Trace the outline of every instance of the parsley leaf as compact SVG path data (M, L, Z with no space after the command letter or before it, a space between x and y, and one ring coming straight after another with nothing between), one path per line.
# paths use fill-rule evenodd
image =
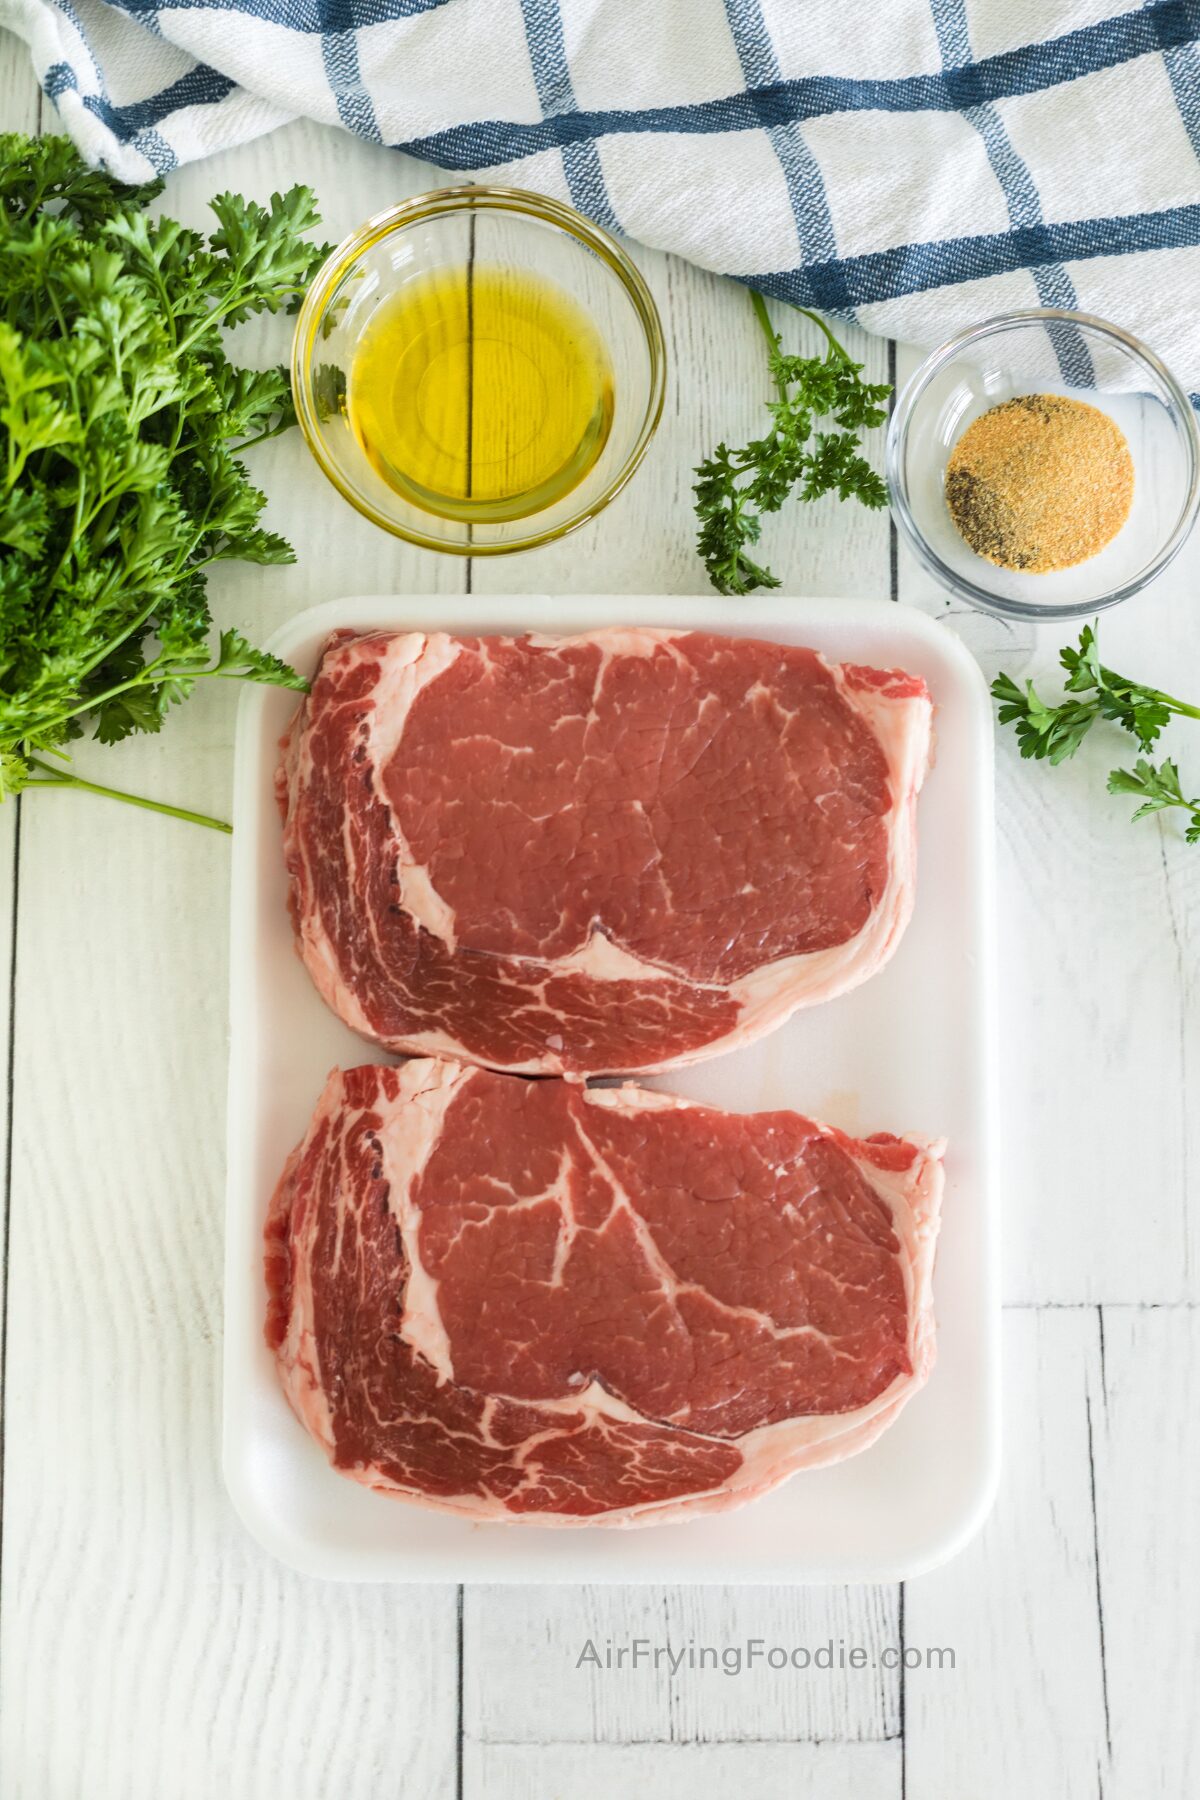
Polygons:
M1030 680L1022 687L1002 672L992 684L991 694L1000 703L998 717L1001 724L1014 723L1021 755L1027 758L1045 759L1056 765L1075 754L1098 714L1093 704L1068 701L1054 708L1042 701Z
M1143 752L1150 749L1174 715L1200 719L1200 708L1123 676L1100 664L1096 628L1085 626L1077 647L1067 646L1060 653L1060 663L1068 675L1064 685L1070 697L1053 707L1042 700L1029 680L1021 688L1008 674L999 673L990 690L999 704L999 723L1014 723L1022 755L1058 763L1074 755L1097 720L1105 719L1117 724L1134 736Z
M49 786L114 792L75 773L63 747L88 732L102 744L161 729L171 710L210 675L304 687L288 667L226 628L214 655L204 572L220 559L291 562L292 548L260 523L266 496L251 482L242 455L295 420L285 369L242 369L228 358L222 330L255 315L294 307L325 252L305 235L317 221L311 194L299 186L264 206L224 193L211 202L217 225L208 236L146 212L161 185L131 188L85 165L67 139L0 135L0 795Z
M1060 653L1067 697L1055 706L1043 701L1030 680L1022 686L1003 672L992 682L991 693L999 704L998 722L1014 726L1021 755L1057 764L1075 755L1093 726L1101 719L1113 723L1135 738L1140 750L1149 752L1173 717L1200 718L1200 708L1117 673L1100 662L1096 628L1089 626L1083 628L1078 645L1064 647ZM1131 817L1135 820L1168 808L1182 808L1192 813L1185 835L1188 843L1200 843L1200 799L1185 798L1176 762L1168 757L1157 767L1143 756L1137 760L1133 770L1116 769L1108 777L1108 792L1136 795L1142 802Z
M1078 648L1066 647L1060 652L1060 660L1068 675L1065 685L1069 692L1094 694L1097 714L1118 724L1135 736L1143 750L1150 749L1174 714L1200 718L1200 708L1177 700L1159 690L1136 683L1100 664L1096 633L1094 627L1084 627Z
M204 673L226 678L263 680L302 692L307 691L308 683L279 658L254 647L235 629L227 629L221 633L218 659L215 665Z
M1107 784L1109 793L1137 795L1141 802L1132 815L1133 822L1168 808L1181 808L1189 811L1191 816L1185 832L1186 842L1200 843L1200 797L1186 798L1183 793L1178 768L1173 759L1167 758L1157 767L1146 759L1138 759L1133 770L1117 769L1110 773Z
M787 355L770 323L763 296L751 290L751 302L768 346L768 366L778 397L767 405L772 427L765 435L732 452L724 441L696 468L695 507L700 526L696 544L714 587L723 594L744 595L758 588L778 588L779 579L747 553L760 539L763 514L779 511L794 489L807 502L834 492L843 500L854 497L871 509L887 505L886 486L861 453L860 432L883 424L891 386L862 381L862 364L854 363L820 316L801 307L795 308L821 329L828 344L824 356ZM817 420L830 419L837 431L816 430Z

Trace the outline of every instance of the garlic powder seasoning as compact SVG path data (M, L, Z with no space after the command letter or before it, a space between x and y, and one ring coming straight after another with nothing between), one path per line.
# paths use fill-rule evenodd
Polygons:
M1030 573L1044 573L1073 566L1099 553L1117 534L1129 516L1134 490L1134 466L1126 436L1108 415L1084 401L1048 393L1016 397L993 407L968 426L949 457L945 479L945 499L954 523L971 550L998 566Z

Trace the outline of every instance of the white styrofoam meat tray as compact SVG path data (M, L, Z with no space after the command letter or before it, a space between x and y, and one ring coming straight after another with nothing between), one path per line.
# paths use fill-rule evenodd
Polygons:
M978 666L948 628L890 602L775 598L345 598L297 617L273 641L271 648L308 673L334 628L569 633L614 623L694 628L812 645L833 659L903 667L925 677L936 703L937 758L919 803L919 876L915 916L891 964L854 993L799 1013L767 1039L651 1083L734 1111L792 1108L857 1133L913 1130L949 1138L943 1220L935 1277L939 1361L929 1382L872 1449L835 1466L800 1474L768 1497L729 1513L639 1530L474 1523L373 1493L334 1472L288 1408L263 1339L262 1229L270 1193L332 1066L388 1059L358 1039L323 1006L293 950L273 781L278 742L297 700L282 689L247 688L238 718L234 807L223 1460L230 1496L250 1532L286 1562L311 1573L348 1579L506 1582L891 1582L950 1557L977 1529L993 1497L999 1462L998 1279L991 1117L994 1045L991 714Z

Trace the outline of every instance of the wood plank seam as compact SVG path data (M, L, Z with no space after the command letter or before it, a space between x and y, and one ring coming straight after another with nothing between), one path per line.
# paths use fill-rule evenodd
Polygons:
M798 1737L782 1735L733 1736L725 1738L702 1737L697 1735L662 1737L638 1735L612 1739L595 1739L590 1747L598 1749L619 1749L772 1748L777 1749L797 1745L830 1748L903 1742L900 1730L891 1730L869 1737L848 1737L835 1735ZM464 1738L465 1745L483 1749L505 1749L525 1751L543 1749L575 1749L589 1747L585 1740L548 1738L538 1741L525 1738L506 1738L468 1732Z
M11 932L8 978L8 1022L6 1073L7 1111L5 1141L3 1256L0 1272L0 1604L2 1600L5 1472L5 1402L9 1315L8 1302L13 1154L16 987L21 825L21 798L19 794L14 801L15 815L12 868Z
M1083 1313L1098 1309L1109 1312L1152 1312L1159 1311L1185 1313L1200 1309L1200 1300L1187 1298L1175 1300L1138 1300L1018 1301L1002 1303L1002 1311L1014 1313L1026 1312L1039 1313L1066 1312Z
M455 1800L463 1800L464 1782L464 1584L459 1583L457 1587L456 1604L456 1648L457 1670L455 1779ZM468 558L468 571L471 565Z
M898 1586L898 1638L900 1654L898 1676L899 1731L900 1749L900 1800L906 1800L907 1772L906 1737L905 1609L906 1599L906 1584L902 1581Z
M1174 955L1175 968L1180 994L1186 997L1190 988L1188 963L1186 963L1167 850L1168 840L1164 817L1160 814L1156 821L1160 862L1163 878L1165 908ZM1184 1094L1189 1093L1188 1010L1185 1002L1178 1009L1177 1032L1180 1080ZM1181 1193L1185 1196L1189 1193L1189 1140L1188 1117L1186 1109L1181 1113L1180 1152ZM1192 1279L1192 1236L1184 1223L1182 1260L1185 1286L1190 1286Z
M1105 1636L1105 1617L1102 1586L1092 1407L1090 1387L1085 1387L1085 1397L1090 1493L1092 1515L1096 1605L1098 1629L1101 1688L1107 1758L1110 1766L1112 1761L1112 1738ZM1104 1357L1104 1336L1103 1307L1096 1307L1098 1331L1102 1403L1107 1407L1107 1386ZM1099 1784L1103 1792L1102 1776Z

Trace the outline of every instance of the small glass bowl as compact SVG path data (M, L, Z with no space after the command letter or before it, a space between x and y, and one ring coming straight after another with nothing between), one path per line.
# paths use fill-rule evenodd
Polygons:
M1200 429L1188 397L1159 358L1130 334L1091 315L1058 309L1032 309L992 319L953 338L927 357L900 394L889 425L886 456L888 486L895 520L920 561L946 588L978 608L1001 616L1065 620L1097 612L1132 596L1162 572L1186 541L1200 505ZM1129 519L1109 545L1093 557L1068 569L1036 574L1001 568L972 552L953 523L944 497L945 468L954 445L977 416L1003 401L1029 393L1053 393L1083 400L1108 414L1126 434L1134 462L1135 488Z
M597 515L627 483L642 459L662 413L665 383L665 347L657 309L642 276L614 239L571 207L540 194L499 187L465 186L430 192L369 219L330 255L308 290L298 318L292 353L292 387L300 428L321 469L346 500L382 528L418 546L464 555L496 555L519 551L559 538ZM345 400L354 352L377 306L406 283L441 268L461 268L470 261L518 268L566 290L594 324L612 361L615 415L603 452L576 487L557 502L529 517L506 521L456 520L425 511L395 491L371 465L352 429Z

